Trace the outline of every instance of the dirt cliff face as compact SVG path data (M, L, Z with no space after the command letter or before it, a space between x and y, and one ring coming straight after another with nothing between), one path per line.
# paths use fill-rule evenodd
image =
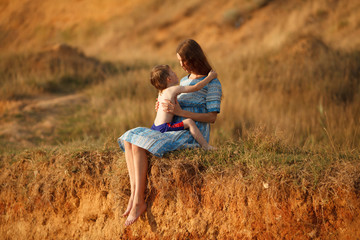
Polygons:
M121 153L111 152L81 152L63 155L38 151L25 153L13 159L6 157L2 158L3 170L0 176L1 187L0 202L0 232L4 239L236 239L355 239L360 237L359 224L359 179L358 164L337 163L330 167L326 175L315 188L305 180L297 185L291 182L297 178L276 173L276 169L260 171L242 163L236 164L230 169L218 171L189 160L152 158L147 189L147 211L137 222L128 228L123 227L125 219L120 216L125 209L129 193L129 185L125 162Z

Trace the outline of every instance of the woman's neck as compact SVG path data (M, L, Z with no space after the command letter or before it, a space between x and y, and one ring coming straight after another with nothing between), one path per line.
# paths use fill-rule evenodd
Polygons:
M192 72L189 76L189 79L195 79L200 78L206 76L206 75L197 74L193 73Z

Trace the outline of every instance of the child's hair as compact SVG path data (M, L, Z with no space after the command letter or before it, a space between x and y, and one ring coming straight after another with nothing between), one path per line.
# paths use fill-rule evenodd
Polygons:
M150 75L150 79L151 83L154 87L160 91L161 91L167 88L167 79L170 75L170 67L167 65L156 65L152 70Z
M210 71L212 68L203 51L199 44L194 40L190 39L186 39L178 45L177 50L176 52L180 55L183 61L186 62L187 66L187 70L197 74L207 75Z

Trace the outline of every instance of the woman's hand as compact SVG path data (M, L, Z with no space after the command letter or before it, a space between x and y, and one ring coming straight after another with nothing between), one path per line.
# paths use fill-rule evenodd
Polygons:
M163 106L163 111L168 112L181 117L186 118L190 118L194 120L194 121L210 123L214 123L216 120L218 112L198 113L187 111L182 109L177 100L176 99L174 104L169 100L165 99L164 102L161 102L162 108Z
M180 113L182 109L181 109L180 105L177 100L178 99L175 99L175 103L172 103L170 100L166 99L165 98L164 102L161 103L163 108L165 112L167 112L171 113L175 115L181 116Z

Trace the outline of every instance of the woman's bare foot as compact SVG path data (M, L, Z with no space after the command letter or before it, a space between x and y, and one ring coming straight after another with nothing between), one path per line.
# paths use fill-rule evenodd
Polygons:
M126 227L131 225L132 224L145 212L146 208L147 208L146 203L142 203L144 204L135 204L131 210L129 215L125 222L125 225Z
M121 215L124 217L128 216L129 215L132 208L133 202L133 197L131 196L129 200L128 205L126 211Z

